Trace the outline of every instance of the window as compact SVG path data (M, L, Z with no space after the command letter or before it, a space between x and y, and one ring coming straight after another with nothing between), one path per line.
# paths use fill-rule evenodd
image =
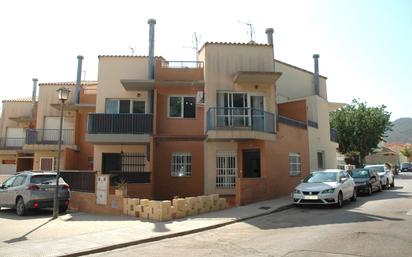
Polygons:
M324 153L323 151L319 151L318 153L317 151L317 155L318 167L320 169L324 169L325 165L324 164Z
M21 176L17 176L12 185L12 187L14 187L21 186L24 182L26 180L26 176L24 175L19 175Z
M196 114L196 98L194 97L174 96L170 96L169 99L169 117L178 118L195 118Z
M191 176L192 174L192 157L191 153L185 152L177 152L172 154L171 167L171 175L174 176L180 177Z
M216 187L219 188L234 188L236 184L237 170L236 156L236 152L218 152L216 158Z
M121 172L145 172L145 155L142 153L102 153L102 173L107 174Z
M13 183L16 178L17 177L12 177L10 178L3 183L3 187L6 188L7 188L11 187Z
M289 153L289 175L292 176L296 176L300 174L301 172L301 157L299 153Z
M120 99L107 99L106 102L106 113L118 114L119 113L145 113L145 101L140 100Z

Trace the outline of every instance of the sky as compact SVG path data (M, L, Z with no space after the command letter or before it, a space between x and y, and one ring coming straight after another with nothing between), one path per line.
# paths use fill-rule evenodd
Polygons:
M160 55L169 60L195 60L193 33L198 35L201 47L204 42L250 42L247 23L253 24L255 42L266 43L265 28L274 27L275 58L299 67L313 71L313 53L320 54L320 73L327 77L328 101L350 103L355 97L373 106L384 104L392 114L391 120L403 117L412 117L410 106L412 99L412 0L321 0L217 1L213 0L203 1L156 1L130 1L122 0L110 1L72 0L68 1L24 0L0 1L0 100L31 96L32 78L38 78L40 83L51 82L76 81L77 55L84 55L83 67L85 80L97 80L98 66L98 55L123 54L148 55L148 18L157 19L155 31L155 55Z

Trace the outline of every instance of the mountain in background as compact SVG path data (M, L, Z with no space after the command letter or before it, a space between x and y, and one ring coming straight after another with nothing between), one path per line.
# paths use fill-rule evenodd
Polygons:
M392 131L387 132L387 137L384 139L389 143L412 143L412 118L400 118L396 120L393 123Z

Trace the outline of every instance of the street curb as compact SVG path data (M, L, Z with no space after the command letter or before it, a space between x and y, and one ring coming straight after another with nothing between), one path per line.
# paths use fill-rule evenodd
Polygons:
M288 205L281 206L273 210L269 210L266 212L226 222L214 225L204 227L185 231L170 234L132 241L98 248L89 250L82 251L59 256L62 257L73 257L82 256L86 255L99 253L113 250L142 244L152 242L183 236L197 233L230 225L239 222L259 217L286 210L292 208L295 204L286 204Z

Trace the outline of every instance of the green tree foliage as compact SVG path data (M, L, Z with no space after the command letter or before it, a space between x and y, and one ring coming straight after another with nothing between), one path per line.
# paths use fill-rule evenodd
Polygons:
M408 147L404 147L406 148L400 150L400 153L407 158L408 158L408 161L412 156L412 148Z
M339 145L339 151L346 156L345 161L358 167L363 165L365 157L369 154L374 152L380 142L384 140L385 134L387 131L391 130L392 124L390 121L390 113L386 111L386 106L382 105L375 107L368 107L366 103L354 99L350 105L347 105L330 113L330 125L337 130L338 141Z

